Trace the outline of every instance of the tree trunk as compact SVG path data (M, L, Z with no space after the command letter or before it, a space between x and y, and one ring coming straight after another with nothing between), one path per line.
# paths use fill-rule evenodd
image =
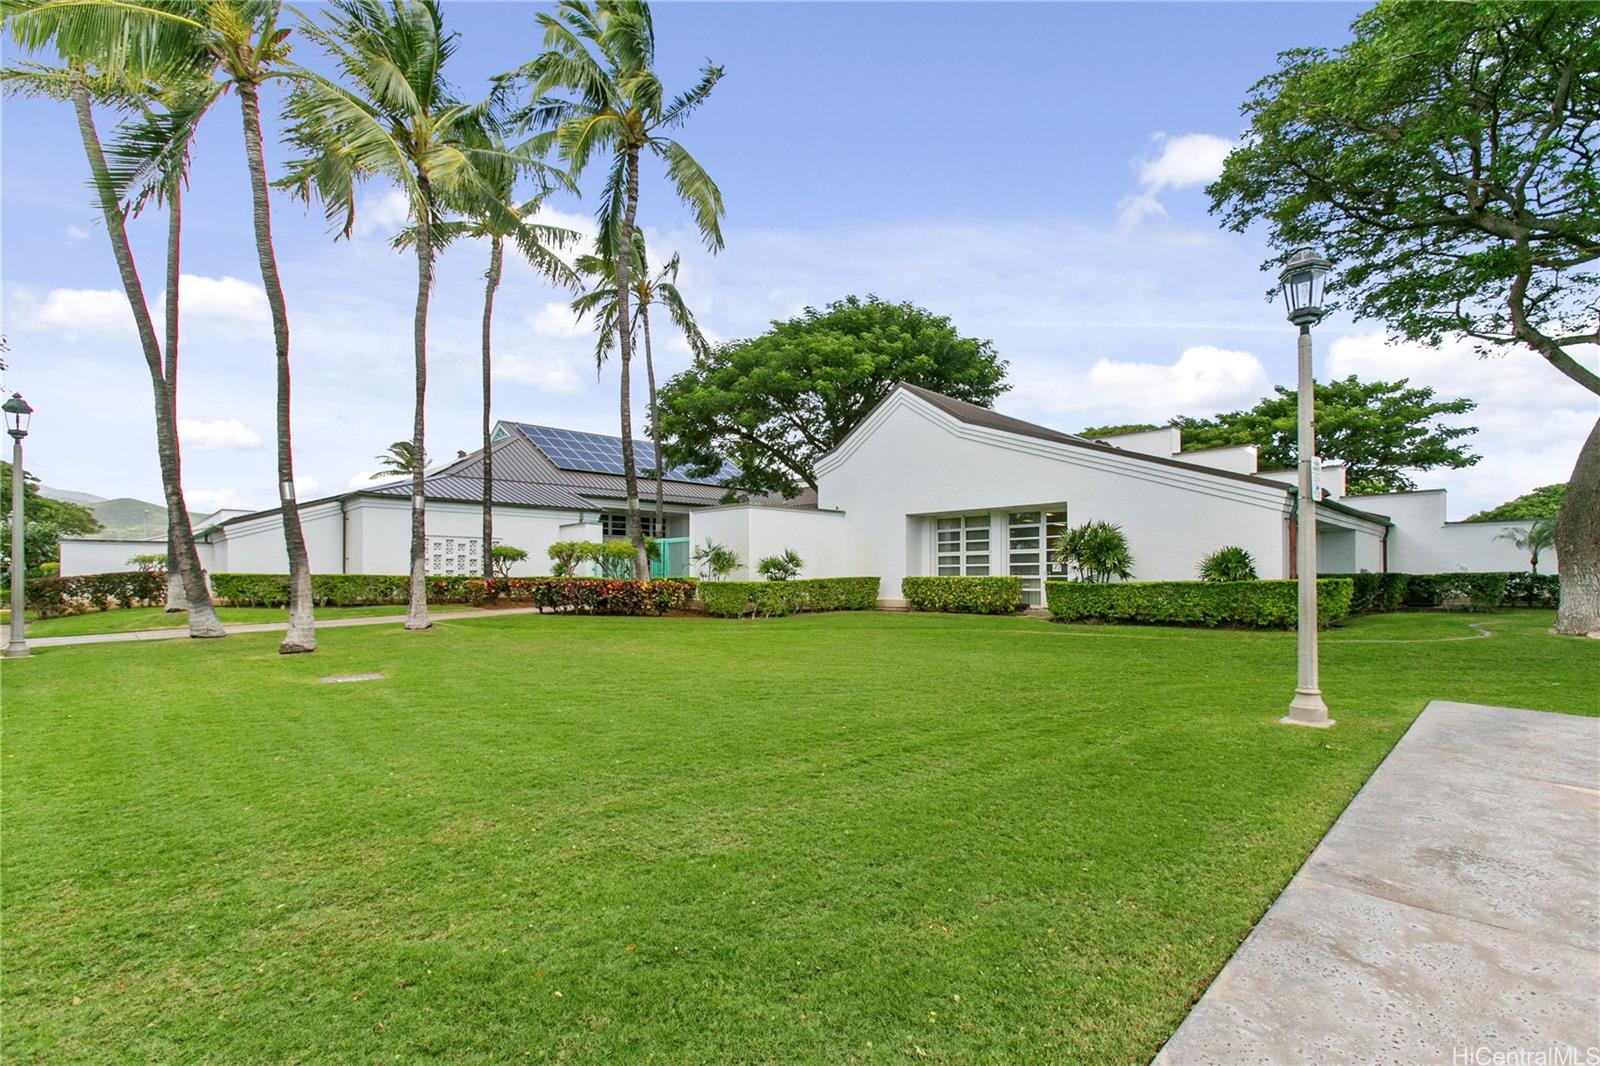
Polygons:
M181 177L175 177L168 195L168 238L166 272L164 377L176 436L177 404L177 365L179 312L181 228ZM187 521L187 515L181 516L167 509L167 582L165 611L169 613L186 610L183 578L178 560L181 537L175 526L180 521Z
M425 444L426 338L429 298L431 290L433 259L430 224L431 196L427 179L420 179L421 201L418 211L416 244L418 277L413 329L415 385L413 428L413 452L409 600L405 629L415 631L431 628L427 604L425 483L426 461Z
M235 83L240 99L247 167L251 186L254 229L260 271L272 318L276 363L276 410L278 491L290 580L288 629L279 648L281 654L293 654L316 650L310 568L294 487L291 428L291 392L288 319L272 241L266 169L263 156L258 93L256 85L242 80Z
M664 510L663 460L661 450L657 389L653 365L652 341L648 317L648 304L641 299L639 310L646 358L649 406L651 426L651 438L655 453L655 474L654 478L655 498L655 525L657 539L665 538L666 533Z
M125 217L111 185L103 149L94 124L90 94L82 80L74 80L71 93L80 132L118 270L135 321L136 329L151 379L154 400L158 457L169 520L169 534L176 534L177 556L169 556L169 567L177 564L190 597L188 624L190 637L215 638L225 635L209 600L204 574L199 564L182 491L176 424L160 348L126 232Z
M1560 583L1560 604L1553 632L1560 634L1579 635L1600 633L1600 421L1596 422L1580 452L1565 492L1557 520L1555 537Z
M487 273L482 326L482 502L482 550L483 576L487 581L494 576L493 543L493 486L491 440L491 387L492 383L491 358L493 305L502 274L503 239L497 235L491 242L490 261Z
M632 351L630 304L632 238L638 198L638 149L626 147L626 202L618 242L615 278L617 286L621 392L620 399L621 437L627 501L626 532L635 553L635 579L642 581L649 578L649 561L641 529L638 492L631 425L630 366Z

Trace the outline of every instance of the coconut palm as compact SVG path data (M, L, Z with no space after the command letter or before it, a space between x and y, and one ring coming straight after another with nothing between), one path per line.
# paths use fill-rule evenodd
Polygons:
M548 167L522 157L495 135L490 136L491 155L475 160L495 197L489 210L478 208L469 217L436 223L432 230L436 250L463 237L487 241L489 249L481 327L482 528L484 579L495 577L493 518L493 470L491 402L492 394L492 326L495 300L502 278L505 245L508 239L541 278L568 288L581 288L580 278L558 253L580 239L576 230L537 222L535 218L550 190L544 185L529 199L517 201L516 188L520 176L529 171L542 180L559 176ZM417 227L409 226L395 243L402 247L414 245Z
M281 183L305 199L319 198L339 236L349 237L354 225L357 185L374 176L388 179L406 196L418 270L413 329L415 383L412 440L415 454L424 454L428 311L437 247L435 232L451 213L507 214L488 175L488 162L510 159L507 151L494 149L491 139L501 86L485 101L468 105L457 99L442 73L456 46L456 34L445 32L436 0L334 0L322 23L308 25L304 32L322 47L348 85L314 73L305 72L289 97L292 139L306 155L293 162ZM413 468L409 606L405 628L413 631L430 628L426 597L426 533L423 469ZM531 165L531 156L514 157Z
M677 252L653 275L649 270L643 233L636 231L631 242L634 317L643 338L648 387L650 429L654 452L655 526L657 536L665 536L664 497L664 465L659 427L658 399L649 316L650 307L659 303L682 333L695 355L709 354L709 347L676 283L681 261ZM620 309L612 259L598 253L579 257L575 264L579 272L596 280L591 290L574 300L572 306L579 315L592 314L597 322L596 364L598 370L617 341Z
M1499 534L1496 538L1510 541L1517 549L1530 553L1530 572L1537 576L1539 557L1543 551L1553 547L1555 540L1556 519L1552 517L1540 517L1523 529L1510 529Z
M52 8L42 3L0 4L0 13L16 40L31 52L47 46L63 61L57 68L28 62L6 69L1 76L8 92L44 95L72 101L93 185L151 379L159 463L168 518L168 609L187 609L190 637L215 638L225 634L214 610L193 537L181 482L181 451L176 428L176 391L181 227L181 189L187 177L189 136L182 136L153 177L125 205L92 112L96 103L147 123L169 123L190 131L210 100L204 65L194 63L179 34L156 34L147 54L126 51L131 28L128 19L88 9ZM127 221L152 197L167 204L168 226L165 352L156 332L127 234Z
M689 206L706 246L715 252L724 245L719 223L724 212L721 194L714 182L683 146L665 134L679 126L708 97L724 71L708 63L695 87L669 100L654 70L654 34L649 6L641 0L560 0L555 14L539 13L546 51L516 72L531 84L534 101L525 115L555 147L575 178L598 151L611 156L602 202L598 207L601 253L614 262L619 323L631 322L633 245L638 207L640 159L646 153L661 159L679 198ZM634 349L629 329L616 332L620 356L620 419L627 501L627 532L634 548L636 577L648 577L649 563L639 518L637 478L633 460L630 366Z

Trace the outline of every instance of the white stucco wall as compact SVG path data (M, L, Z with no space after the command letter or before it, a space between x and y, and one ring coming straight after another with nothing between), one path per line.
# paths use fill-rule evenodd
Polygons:
M346 502L350 517L349 539L350 572L376 574L401 574L410 571L410 500L361 497ZM536 576L550 574L549 546L558 541L572 539L600 539L597 525L576 526L577 512L498 507L494 511L494 534L496 543L517 547L529 552L529 558L511 568L512 576ZM482 538L482 511L478 505L429 500L425 511L428 536ZM581 538L571 534L578 528L593 532Z
M1089 448L1041 440L964 424L902 391L892 395L842 447L819 464L819 498L825 507L842 509L865 550L861 572L882 576L881 597L899 599L901 578L933 572L932 515L1032 509L1065 503L1070 524L1100 519L1120 524L1129 541L1137 580L1192 579L1199 559L1218 547L1236 543L1253 553L1262 577L1286 577L1288 495L1274 488L1216 474L1153 463L1107 448ZM1007 573L1003 540L996 539L992 573Z
M690 515L691 547L703 546L707 539L729 546L739 557L742 565L728 576L729 580L756 580L755 564L764 557L781 554L787 547L795 550L804 561L801 577L868 576L875 572L863 567L867 556L858 531L840 511L744 505L699 510Z
M128 562L131 556L149 554L166 554L167 547L164 541L82 539L63 537L60 541L60 575L67 576L120 572L136 569ZM199 553L202 566L210 570L209 550L202 545Z
M1446 522L1446 494L1444 490L1426 490L1417 492L1347 497L1342 501L1359 508L1389 515L1395 525L1389 536L1388 565L1391 572L1422 573L1504 571L1518 572L1528 570L1528 554L1498 536L1511 529L1525 529L1529 522ZM1558 561L1553 548L1540 555L1540 573L1558 574Z
M1257 466L1257 448L1251 444L1242 446L1221 447L1195 451L1173 453L1170 457L1203 466L1244 474L1255 474Z
M1181 450L1181 430L1176 427L1161 427L1154 430L1129 433L1101 437L1096 439L1120 448L1161 457L1169 457Z

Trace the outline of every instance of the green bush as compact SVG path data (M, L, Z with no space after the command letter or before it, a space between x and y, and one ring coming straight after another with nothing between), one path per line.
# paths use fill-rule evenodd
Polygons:
M1456 572L1424 575L1408 575L1405 588L1404 603L1406 607L1421 608L1440 607L1465 598L1468 609L1475 611L1491 611L1500 607L1506 598L1508 582L1514 575L1504 572Z
M1197 567L1200 580L1215 582L1246 581L1256 580L1258 576L1253 555L1241 546L1225 546L1205 556Z
M1516 572L1507 575L1504 602L1521 606L1553 608L1558 607L1560 602L1560 578L1555 575Z
M1058 581L1046 582L1047 605L1053 621L1088 621L1269 628L1292 628L1298 612L1297 582L1290 580L1258 580L1237 582L1172 581L1111 584ZM1352 582L1346 577L1318 579L1318 620L1324 626L1350 613Z
M756 571L768 581L780 582L797 579L803 568L803 560L793 548L785 548L783 553L761 559L756 566Z
M804 612L844 610L873 610L876 606L880 579L876 577L844 577L778 581L700 582L697 593L709 614L720 617L762 616L769 617Z
M1022 606L1021 578L1001 576L936 576L932 577L909 577L902 580L902 594L911 610L987 614L1013 614Z
M156 605L165 603L166 575L161 571L130 571L63 577L45 577L26 579L25 589L28 606L38 611L40 617L78 614L124 607Z
M1363 572L1349 575L1318 575L1322 577L1348 577L1353 583L1351 613L1356 614L1387 612L1395 611L1403 605L1409 578L1407 574Z
M684 608L694 596L694 582L675 578L643 582L586 577L483 578L460 575L432 577L427 580L428 602L483 605L499 598L555 610L618 614L644 614ZM409 579L402 575L329 574L312 576L313 602L318 606L349 606L403 604L408 600ZM217 574L211 578L218 602L236 606L287 606L289 585L287 575Z

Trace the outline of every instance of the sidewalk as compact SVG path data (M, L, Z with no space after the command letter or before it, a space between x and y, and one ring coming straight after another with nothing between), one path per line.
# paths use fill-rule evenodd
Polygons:
M188 628L180 626L174 628L115 633L49 637L27 637L28 649L95 644L180 639L188 638ZM447 620L512 616L541 613L539 607L440 612L433 614L434 624ZM407 617L403 614L319 620L315 623L317 629L378 625L403 625ZM223 626L228 635L256 633L284 632L287 628L286 622L232 624ZM8 641L0 637L0 647L4 647Z
M1600 719L1435 701L1416 720L1225 967L1154 1061L1154 1065L1314 1062L1594 1062L1600 1042Z

